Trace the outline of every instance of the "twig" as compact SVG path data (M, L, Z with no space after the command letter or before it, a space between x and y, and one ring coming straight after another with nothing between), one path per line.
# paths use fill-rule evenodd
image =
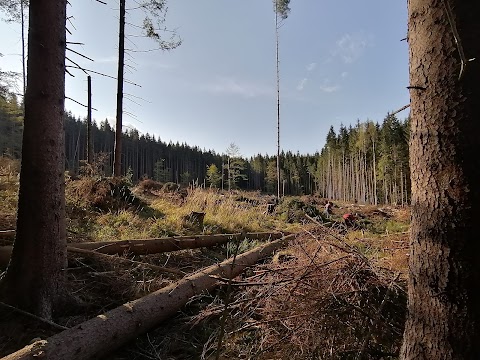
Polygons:
M94 60L89 57L86 56L74 50L67 47L66 50L67 50L76 54L84 58L93 62Z
M14 311L26 316L47 324L59 330L68 330L69 328L63 326L41 317L35 315L5 303L1 302L0 301L0 305Z
M161 267L159 266L141 262L120 257L118 257L89 250L83 249L73 248L75 247L67 247L68 252L73 253L81 254L89 256L107 259L111 261L115 261L133 264L138 265L152 269L158 271L171 273L179 275L185 275L185 273L179 270L174 269L170 268Z
M280 320L280 319L271 319L267 320L262 320L253 322L245 325L233 331L229 332L229 335L239 332L248 328L262 324L270 323L275 322ZM284 316L281 320L286 320L288 319L311 316L310 314L299 314L297 315L293 315L285 317Z
M394 115L410 107L410 104L408 104L404 106L390 114L390 115Z
M296 278L292 278L283 280L267 282L253 282L235 281L231 279L219 277L217 276L211 276L211 277L223 282L230 283L231 286L264 286L268 285L270 286L291 282L297 280Z
M81 67L77 64L74 64L78 66L72 66L68 65L65 67L70 68L68 67L73 68L79 69L85 72L85 71L100 75L106 77L116 80L117 80L117 78L113 76L95 71L90 69L88 69ZM125 79L124 78L125 83L126 83L139 87L141 87L141 85L135 83L129 80Z
M383 299L376 314L374 319L368 332L365 337L360 350L358 354L357 355L356 359L360 360L363 359L364 354L373 329L375 328L381 318L381 314L392 287L395 282L396 282L400 275L400 273L398 273L392 280L386 291Z
M458 31L455 22L451 8L447 0L442 0L443 4L445 8L447 16L454 38L461 61L461 67L458 79L459 81L462 78L467 64L470 60L471 62L475 58L467 60L464 51Z
M77 63L69 58L67 57L64 58L69 61L75 65L76 65L78 69L82 70L86 75L89 75L86 70Z
M84 107L88 107L88 106L81 103L71 98L66 96L65 99L67 99L76 103L79 105L83 106ZM98 111L97 109L92 107L93 110Z

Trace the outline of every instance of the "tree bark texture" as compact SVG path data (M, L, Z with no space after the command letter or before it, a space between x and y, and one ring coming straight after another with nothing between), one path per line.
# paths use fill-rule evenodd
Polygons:
M480 157L478 153L478 141L480 129L480 12L476 2L453 0L408 0L409 24L411 117L410 160L412 185L412 212L408 315L401 354L401 359L480 359L480 243L478 237L478 221L480 217ZM467 64L463 76L459 79L461 68L460 47L465 53L466 58L477 58Z
M67 263L65 225L64 166L64 121L66 24L66 0L51 1L47 0L30 1L29 10L28 72L25 106L22 159L17 220L17 231L10 263L1 285L1 296L4 301L44 318L49 318L63 292L64 269Z
M238 275L248 267L269 255L282 246L296 235L291 235L256 248L237 256L234 263L231 259L204 269L169 286L159 290L137 300L130 302L51 337L46 340L39 341L1 359L8 360L35 359L40 357L50 360L57 360L73 359L78 360L97 359L153 327L174 314L193 296L212 289L218 285L217 276L224 278L232 278Z

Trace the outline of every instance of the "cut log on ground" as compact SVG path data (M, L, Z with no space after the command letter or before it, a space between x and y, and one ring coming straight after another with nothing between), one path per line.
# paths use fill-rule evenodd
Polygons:
M97 242L91 242L74 244L70 244L70 246L78 248L92 250L107 254L123 254L126 252L137 255L141 255L158 253L174 251L184 249L190 249L204 247L208 247L225 243L229 241L247 238L248 239L268 240L269 239L278 239L285 235L281 233L270 233L263 232L259 233L240 233L228 234L206 235L172 237L153 239L123 240L119 241Z
M232 259L210 266L167 287L159 290L137 300L125 304L76 326L70 329L57 334L45 340L38 341L19 350L1 359L4 360L19 360L40 358L54 360L74 359L78 360L97 359L133 339L138 335L147 331L174 314L193 296L212 289L217 286L218 280L214 277L232 278L238 275L248 267L253 265L261 259L267 257L296 235L290 235L269 243L237 256L234 263Z
M260 233L237 233L229 234L207 235L187 236L145 239L127 240L100 242L70 243L68 247L94 251L100 253L113 255L117 254L122 255L126 253L137 255L153 254L158 253L175 251L185 249L190 249L213 246L225 243L229 241L246 238L259 240L278 239L286 234L278 233L258 232ZM12 248L11 246L0 247L0 268L5 268L8 264Z

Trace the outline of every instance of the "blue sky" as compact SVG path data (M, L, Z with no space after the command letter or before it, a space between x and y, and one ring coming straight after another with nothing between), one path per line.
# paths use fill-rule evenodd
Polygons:
M176 29L184 43L171 52L135 52L128 55L126 78L142 86L127 85L124 110L136 116L124 115L124 124L160 137L164 141L182 142L223 153L231 142L237 143L244 156L276 153L276 121L275 34L273 5L271 0L170 0L166 26ZM281 149L304 153L313 153L323 147L328 127L354 124L368 119L381 122L388 112L394 111L409 102L408 85L408 46L404 39L407 29L407 8L404 0L291 0L291 13L280 29ZM118 4L111 0L105 6L93 0L71 1L67 13L74 18L68 27L72 32L68 40L85 44L71 48L93 58L93 63L67 52L71 59L92 70L116 76ZM98 122L107 118L113 123L116 109L116 81L92 73L94 117ZM0 69L20 71L20 25L0 22ZM74 71L75 78L67 76L66 92L69 97L86 104L87 77L80 71ZM126 41L126 47L138 50L147 50L156 47L151 40L134 37ZM65 106L77 116L86 117L86 110L68 99ZM141 25L141 13L132 11L127 14L127 22ZM135 27L128 27L127 34L139 34ZM127 0L127 8L135 6L133 0ZM403 111L398 117L405 118L409 111Z

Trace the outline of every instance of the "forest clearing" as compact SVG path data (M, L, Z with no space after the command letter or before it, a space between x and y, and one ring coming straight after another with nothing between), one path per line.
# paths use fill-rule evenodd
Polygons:
M448 0L409 0L407 6L376 0L371 3L299 1L290 9L290 0L237 2L188 0L169 3L176 11L167 24L167 0L102 1L0 0L0 66L0 360L43 359L216 359L402 359L480 359L480 246L476 221L480 216L480 157L477 152L480 129L480 35L479 8L475 2ZM396 115L408 108L409 116L402 120ZM138 128L126 122L128 116L139 123ZM162 52L162 57L149 58L153 52ZM139 106L135 112L124 100Z
M5 356L35 341L26 353L47 352L50 358L109 359L210 359L355 358L374 359L398 357L406 314L406 286L408 247L409 208L390 206L381 207L335 202L332 215L328 220L323 212L326 199L317 196L285 197L270 214L267 210L272 197L258 192L226 191L190 187L172 190L167 186L147 179L130 188L124 179L82 177L67 181L68 287L71 299L49 323L1 303L0 354ZM11 244L16 209L17 177L12 173L9 178L2 177L0 196L5 206L0 213L0 265L5 268L5 252ZM111 312L116 312L119 319L130 311L139 314L138 324L127 318L108 324ZM343 213L356 213L359 217L354 227L347 227L342 220ZM171 302L161 299L175 289L182 292L182 299ZM146 306L146 310L125 310L125 303L134 308ZM265 253L248 259L260 246ZM27 355L12 355L9 359L23 359ZM204 214L202 219L192 219L191 214ZM44 349L38 341L48 341ZM123 192L114 191L112 187L123 188ZM74 332L80 328L85 329L82 334ZM106 319L95 324L103 315Z

